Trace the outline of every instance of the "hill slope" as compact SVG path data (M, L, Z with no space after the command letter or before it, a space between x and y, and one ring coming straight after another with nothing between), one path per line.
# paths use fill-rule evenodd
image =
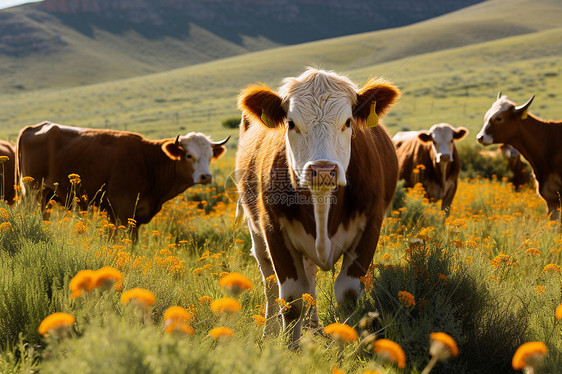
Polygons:
M1 96L3 107L0 113L0 123L5 124L1 132L13 138L22 126L46 119L79 126L106 127L139 131L151 137L172 136L178 132L193 130L209 132L217 138L226 135L219 123L225 118L237 115L236 97L240 89L251 82L260 81L276 87L282 77L299 74L305 65L316 65L346 73L360 85L371 75L383 75L397 83L403 92L402 101L385 121L393 133L403 128L423 128L439 121L467 126L475 133L481 125L482 116L500 89L518 102L524 101L533 93L537 94L532 111L547 118L562 118L562 109L558 104L562 91L559 81L562 71L562 28L549 28L549 17L562 17L562 6L551 0L520 0L516 11L512 6L513 1L495 0L459 12L430 21L406 27L257 52L148 76L65 90L49 90ZM524 34L496 39L506 24L504 15L517 11L527 14L518 23L513 21L512 31L528 30ZM486 23L500 25L488 37L491 41L478 41L485 38L478 32ZM457 40L449 36L473 24L473 29ZM421 48L422 53L415 55L403 46L411 42L410 49ZM429 37L439 31L443 39ZM419 39L418 45L408 38L412 35Z
M283 45L299 43L409 24L458 9L483 0L403 0L399 2L360 0L348 3L337 0L288 0L277 2L262 0L192 0L188 1L176 0L151 1L147 0L46 0L42 2L0 11L0 64L4 67L0 72L0 89L12 91L51 87L64 87L87 84L162 71L161 65L171 69Z

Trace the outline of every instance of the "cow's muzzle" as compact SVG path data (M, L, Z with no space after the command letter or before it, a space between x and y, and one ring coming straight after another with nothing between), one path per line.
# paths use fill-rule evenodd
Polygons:
M338 185L338 180L341 172L340 169L336 163L329 161L316 161L307 163L305 166L303 180L304 178L304 184L312 190L333 189Z
M203 184L208 184L212 182L212 174L201 174L199 177L199 181L196 183Z

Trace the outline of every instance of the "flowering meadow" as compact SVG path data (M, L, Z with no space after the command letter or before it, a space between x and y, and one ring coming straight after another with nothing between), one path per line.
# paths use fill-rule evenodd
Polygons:
M48 204L46 217L32 201L0 206L0 373L214 373L218 372L251 373L508 373L513 372L558 373L562 365L562 273L562 238L558 223L547 220L545 204L532 189L524 188L518 192L505 180L475 178L461 180L448 218L439 211L439 205L426 200L419 185L408 191L400 186L382 229L380 241L371 268L362 280L365 292L356 310L349 313L336 306L332 286L338 270L318 273L316 300L307 294L301 296L307 308L319 308L320 328L305 330L297 349L289 349L286 334L263 338L265 300L260 272L250 253L251 241L245 224L234 220L236 205L225 187L232 165L222 160L211 185L193 187L169 202L149 224L141 227L138 242L130 240L134 218L122 226L116 226L94 207L81 211L52 202ZM290 304L278 298L279 308L291 308Z

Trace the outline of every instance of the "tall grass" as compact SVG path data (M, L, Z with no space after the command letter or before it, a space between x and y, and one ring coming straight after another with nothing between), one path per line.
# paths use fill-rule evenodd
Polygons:
M0 214L0 220L11 223L0 230L0 344L0 369L4 372L28 372L33 369L48 373L203 372L229 371L243 373L330 372L334 366L348 373L362 373L366 368L388 373L419 373L429 360L429 333L440 330L453 336L459 345L460 357L437 365L432 373L487 373L510 372L510 359L518 345L526 341L541 340L551 349L542 373L552 373L562 365L561 323L554 320L554 310L561 300L561 275L552 264L559 264L562 241L557 227L546 219L545 204L529 189L517 193L504 181L480 179L462 180L448 218L443 217L437 205L428 203L420 189L401 190L383 225L379 246L364 282L365 293L356 311L350 317L336 307L332 288L335 272L318 272L316 301L322 325L340 321L400 343L407 355L406 370L382 363L367 346L359 349L352 344L342 347L319 331L306 330L297 351L288 349L285 334L264 338L254 316L263 314L265 302L260 272L250 254L250 239L245 225L233 224L235 204L225 196L220 178L212 186L195 187L165 205L161 213L141 230L138 243L132 244L126 227L115 227L95 208L83 213L52 206L49 221L43 221L42 213L25 204L2 208L8 214ZM110 265L124 272L121 292L138 286L150 290L157 300L145 313L120 301L119 290L95 291L72 300L68 282L81 269L96 269ZM243 308L228 318L210 310L209 300L228 296L217 284L222 274L235 271L246 275L255 286L238 297ZM163 312L170 306L181 305L193 315L194 336L179 336L164 334ZM77 319L68 339L41 337L36 330L44 317L54 312L68 312ZM235 331L230 339L216 341L208 335L211 328L225 326ZM397 293L407 290L416 302L407 306ZM366 326L359 327L361 319L371 311L379 314Z

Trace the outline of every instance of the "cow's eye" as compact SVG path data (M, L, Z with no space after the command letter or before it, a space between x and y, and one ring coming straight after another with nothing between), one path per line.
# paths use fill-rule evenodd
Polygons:
M192 159L193 158L191 154L187 154L186 157L188 159Z
M496 117L495 121L497 122L501 122L502 120L502 118L500 117Z
M295 129L295 125L294 121L291 120L287 122L288 128L290 130Z
M350 118L346 121L345 125L347 128L351 127L351 118Z

